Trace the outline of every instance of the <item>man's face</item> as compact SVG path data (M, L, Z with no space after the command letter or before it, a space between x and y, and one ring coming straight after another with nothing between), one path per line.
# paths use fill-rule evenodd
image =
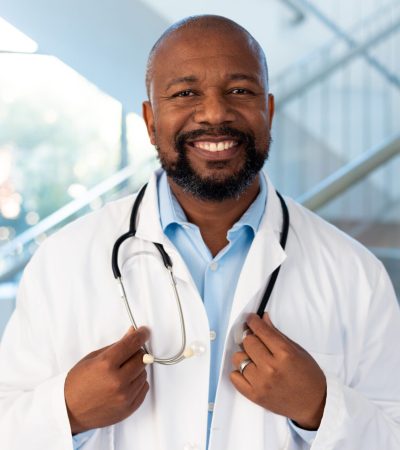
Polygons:
M143 104L144 116L152 143L156 145L161 163L170 178L185 191L201 199L218 201L239 196L254 181L268 154L273 107L273 97L267 95L263 68L255 51L251 48L242 33L215 29L201 30L195 29L180 31L169 37L158 50L153 64L153 75L150 87L150 101Z

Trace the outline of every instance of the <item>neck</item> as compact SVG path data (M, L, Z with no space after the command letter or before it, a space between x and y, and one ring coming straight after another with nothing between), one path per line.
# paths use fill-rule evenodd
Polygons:
M198 226L204 241L214 257L228 242L226 237L228 231L240 218L256 198L260 190L259 174L253 182L239 198L229 199L218 202L199 199L186 192L171 179L168 179L171 189L181 206L190 222Z

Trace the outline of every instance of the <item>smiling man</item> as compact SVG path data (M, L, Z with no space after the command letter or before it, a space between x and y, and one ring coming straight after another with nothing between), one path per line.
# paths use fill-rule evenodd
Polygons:
M156 146L162 168L153 175L145 191L112 203L66 227L44 242L24 272L15 312L5 332L0 352L0 436L6 450L32 449L82 450L281 450L396 450L400 449L400 354L392 343L400 341L400 312L392 287L383 266L367 250L290 199L282 199L262 170L270 148L274 100L268 89L268 71L264 52L252 36L239 25L218 15L186 18L168 29L155 44L149 56L146 79L148 98L142 108L151 142ZM119 303L111 269L111 258L115 277L120 278L123 298L140 329L130 328L123 302Z

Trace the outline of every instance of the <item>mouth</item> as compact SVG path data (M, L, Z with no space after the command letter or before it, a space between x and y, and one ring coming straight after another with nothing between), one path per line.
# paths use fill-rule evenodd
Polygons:
M214 159L228 159L232 157L236 154L239 149L241 142L237 140L231 138L225 137L207 137L187 142L188 146L196 150L196 154L209 158Z

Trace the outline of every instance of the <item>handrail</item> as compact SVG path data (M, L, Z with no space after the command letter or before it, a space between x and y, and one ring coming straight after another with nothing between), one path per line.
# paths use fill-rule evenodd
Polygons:
M298 7L293 1L294 0L281 0L282 3L294 13L294 18L292 23L297 24L304 20L305 16L301 8Z
M392 138L364 153L347 164L323 180L307 192L299 197L297 201L312 210L317 210L346 190L367 175L396 155L400 153L400 134Z
M310 52L299 59L291 66L281 71L276 75L271 78L271 85L278 83L280 84L287 77L291 75L292 71L291 69L297 70L304 67L316 58L320 58L323 55L329 54L330 50L338 41L337 37L334 37L326 43ZM371 15L358 22L348 30L348 34L352 36L356 34L359 30L371 25L371 23L375 24L380 17L386 14L394 8L400 8L400 3L396 0L393 2L385 5L379 8L380 9Z
M396 155L400 153L400 134L386 141L382 144L371 149L344 166L297 199L302 205L312 210L318 209L343 192ZM137 169L131 166L127 166L106 180L100 183L87 192L86 195L69 203L17 237L11 242L0 248L0 258L12 254L28 242L34 239L60 223L80 210L92 201L125 181L135 173ZM21 270L30 258L26 256L13 267L13 272ZM4 276L8 273L1 276L0 281L3 281ZM152 160L146 161L149 165Z
M333 21L321 12L313 3L308 0L292 0L297 3L310 12L334 33L348 44L350 48L357 48L360 44L350 36ZM367 48L359 51L369 64L376 69L391 83L397 88L400 89L400 79L394 74L387 70L387 69L382 63L372 56L367 53Z
M0 259L19 250L20 248L62 222L72 216L81 209L89 205L95 199L106 193L115 187L124 182L134 175L138 170L137 166L130 165L115 173L89 190L82 196L72 201L45 218L36 225L28 229L15 238L10 242L0 247ZM150 164L154 159L149 159L144 165Z
M297 96L301 92L305 91L316 83L321 81L351 60L355 56L378 43L393 32L395 31L399 31L400 23L400 17L396 22L389 27L378 33L363 43L359 44L355 47L348 50L349 51L325 67L317 73L306 80L281 97L279 101L276 104L276 109L283 107L288 102Z

